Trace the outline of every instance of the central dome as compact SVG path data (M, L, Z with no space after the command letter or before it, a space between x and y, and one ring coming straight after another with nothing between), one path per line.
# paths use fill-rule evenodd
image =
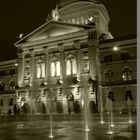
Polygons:
M59 6L62 7L71 3L77 2L80 1L88 1L96 3L99 3L99 0L60 0Z

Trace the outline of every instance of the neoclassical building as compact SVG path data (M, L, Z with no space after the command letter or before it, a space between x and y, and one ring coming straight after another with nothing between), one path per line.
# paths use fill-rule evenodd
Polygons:
M82 112L84 103L88 101L90 112L106 111L108 110L110 95L112 96L111 99L115 99L113 102L113 111L120 112L127 108L126 100L127 98L127 93L133 98L131 107L136 108L136 49L136 36L120 38L114 39L108 28L110 19L107 11L103 4L102 4L97 0L61 0L60 2L47 18L44 24L29 34L21 38L15 45L18 49L18 57L16 61L18 62L17 79L17 85L15 90L16 94L15 99L15 105L19 107L21 112L28 113L49 113L51 108L52 113L64 113L66 114L71 112L78 113Z

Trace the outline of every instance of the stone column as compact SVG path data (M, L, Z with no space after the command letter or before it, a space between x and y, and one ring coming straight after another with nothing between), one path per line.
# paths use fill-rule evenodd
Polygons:
M63 82L64 79L64 70L63 72L64 68L64 50L63 43L59 44L58 45L60 52L60 81L58 82L63 83L64 81Z
M24 80L24 53L22 52L18 52L18 86L21 87L23 86Z
M75 47L77 50L77 81L80 81L81 79L81 67L80 66L81 62L80 58L81 59L80 46L79 40L78 40L74 42Z
M31 59L30 60L30 66L31 64L30 73L31 76L30 77L30 86L34 85L33 84L34 78L34 71L35 67L34 60L34 49L31 49L30 52Z
M90 71L90 75L93 80L97 80L97 75L98 77L97 70L97 47L99 42L98 41L97 35L96 31L91 31L89 34L88 40L89 52L89 59Z
M49 51L47 46L46 46L42 49L44 49L45 57L45 80L46 84L48 84L49 72L49 54L48 56Z

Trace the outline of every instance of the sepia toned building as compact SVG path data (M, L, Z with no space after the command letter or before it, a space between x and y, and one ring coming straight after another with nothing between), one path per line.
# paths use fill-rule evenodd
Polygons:
M113 111L120 112L127 108L127 93L131 96L132 102L132 107L136 109L136 49L136 36L120 38L114 39L112 35L109 31L109 23L110 19L107 11L103 4L102 4L97 0L72 0L66 1L62 0L51 13L44 24L26 36L22 37L15 45L18 49L18 56L17 60L18 64L17 74L15 77L17 81L16 92L16 99L15 104L19 107L21 112L26 113L50 113L50 107L53 113L78 113L82 112L84 103L88 101L89 109L93 112L108 111L110 95L113 102Z
M8 60L10 61L6 61L0 62L0 114L5 114L6 112L6 115L9 110L11 111L11 114L13 109L13 108L16 103L16 93L15 88L17 85L17 60Z

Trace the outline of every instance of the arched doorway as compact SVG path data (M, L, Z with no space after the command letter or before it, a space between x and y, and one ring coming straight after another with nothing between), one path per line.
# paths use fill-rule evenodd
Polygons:
M63 106L62 102L58 101L56 107L57 113L63 113Z
M89 108L91 113L97 113L98 111L97 106L93 100L92 99L89 103Z
M28 103L24 103L24 106L23 104L22 109L24 114L27 114L31 113L31 109L29 104Z
M75 101L73 104L74 112L77 113L81 113L80 105L79 101Z
M42 113L45 114L46 112L46 107L45 103L42 103Z
M131 90L126 90L125 95L125 100L129 100L127 99L133 100L132 94Z
M68 108L68 113L69 113L73 112L73 108L74 96L70 91L67 95Z

